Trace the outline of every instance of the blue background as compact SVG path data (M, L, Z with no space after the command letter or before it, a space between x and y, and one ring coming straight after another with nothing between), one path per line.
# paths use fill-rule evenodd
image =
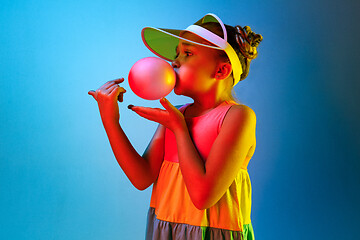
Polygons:
M185 28L209 12L214 12L228 25L250 25L254 31L263 35L264 39L259 48L259 57L252 62L249 77L235 87L238 99L253 109L257 115L257 147L249 167L253 190L252 221L257 239L354 239L358 235L360 167L359 55L359 1L343 0L318 1L314 0L292 1L280 0L268 1L130 1L126 2L110 0L102 1L1 1L0 12L0 229L0 239L143 239L152 187L142 192L133 187L115 160L102 125L96 102L87 92L100 86L107 81L127 75L131 65L141 58L154 55L141 43L140 30L146 26ZM142 153L156 128L156 124L140 118L125 108L129 104L152 106L159 106L159 102L141 100L130 91L128 84L123 84L127 90L125 101L120 107L122 126L137 150ZM183 104L191 100L171 94L167 98L174 104Z

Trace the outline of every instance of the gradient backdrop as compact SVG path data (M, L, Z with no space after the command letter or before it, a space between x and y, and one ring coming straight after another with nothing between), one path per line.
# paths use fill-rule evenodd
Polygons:
M185 28L209 12L215 13L229 25L250 25L255 32L263 35L264 39L259 48L259 58L253 61L248 78L235 87L239 100L253 109L257 115L257 148L249 167L253 190L252 218L256 239L355 239L358 234L359 210L360 163L359 52L359 0L318 1L314 0L290 1L283 0L265 1L133 1L98 0L94 1L1 0L0 12L0 239L144 239L146 216L150 201L151 187L142 192L133 187L115 160L102 125L96 102L87 92L100 86L107 81L127 75L130 68L140 58L154 56L141 42L140 30L146 26ZM140 118L126 108L128 104L151 106L161 106L157 101L147 101L137 98L124 83L128 91L121 107L121 124L138 152L143 153L157 125ZM167 98L174 104L183 104L191 100L171 94Z

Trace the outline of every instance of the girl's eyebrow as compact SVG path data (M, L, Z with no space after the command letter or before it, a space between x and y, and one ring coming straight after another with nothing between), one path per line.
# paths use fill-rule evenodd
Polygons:
M181 45L189 46L193 47L191 46L195 46L195 45L190 43L184 42L182 42ZM175 51L178 52L178 46L180 45L177 45Z

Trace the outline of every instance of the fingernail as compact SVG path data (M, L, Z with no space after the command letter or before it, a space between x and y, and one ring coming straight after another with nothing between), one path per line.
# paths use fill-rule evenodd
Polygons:
M132 104L128 105L128 109L132 109L134 106L135 105L130 105Z

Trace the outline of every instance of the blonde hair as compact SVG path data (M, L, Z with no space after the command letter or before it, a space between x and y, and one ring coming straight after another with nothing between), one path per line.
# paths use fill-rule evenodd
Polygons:
M250 62L257 57L258 53L257 48L259 44L264 38L259 34L254 33L249 26L241 27L238 25L234 27L225 24L226 29L228 38L228 42L233 48L237 54L241 63L243 72L241 76L240 81L244 80L248 75L250 67ZM211 22L201 24L201 26L223 38L222 28L219 24ZM225 51L220 51L221 56L228 60L228 58Z
M259 44L264 38L259 34L254 33L249 26L242 27L238 25L234 27L225 24L226 30L227 32L228 42L233 48L237 54L242 66L243 73L241 74L240 81L244 80L248 75L250 68L250 62L257 57L258 53L257 49ZM223 32L221 27L219 24L211 22L201 24L201 26L223 38ZM233 88L233 81L226 86L229 99L236 102L240 103ZM229 62L228 56L226 55L225 51L219 51L220 55L224 60Z

